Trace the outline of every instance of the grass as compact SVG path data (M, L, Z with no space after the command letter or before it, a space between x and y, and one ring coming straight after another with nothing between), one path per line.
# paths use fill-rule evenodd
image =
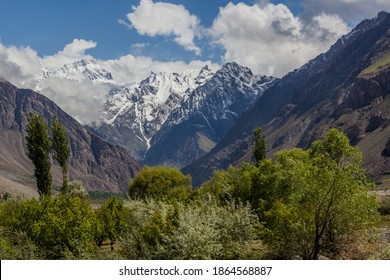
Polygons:
M386 54L385 54L372 64L361 72L359 75L361 77L369 77L373 76L378 73L385 69L390 68L390 52Z

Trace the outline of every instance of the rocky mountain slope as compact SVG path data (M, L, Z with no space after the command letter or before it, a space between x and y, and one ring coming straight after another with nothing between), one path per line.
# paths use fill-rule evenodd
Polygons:
M211 150L220 140L246 109L248 109L263 92L278 80L272 77L254 75L249 68L243 67L234 62L232 63L227 63L208 80L204 84L197 87L184 99L171 111L169 116L160 129L156 133L151 140L151 147L147 152L145 159L146 164L155 165L161 164L182 167L197 159Z
M92 127L93 131L105 139L124 147L138 159L152 165L165 164L181 167L198 158L209 151L222 137L243 112L252 105L258 96L278 79L272 77L258 76L253 74L248 68L242 67L235 63L229 63L215 73L206 65L199 73L193 72L180 74L174 73L154 73L139 83L129 86L122 91L112 95L105 105L105 109L99 126Z
M142 160L146 151L150 148L150 141L153 136L161 127L174 109L180 106L180 102L188 97L189 93L195 88L203 84L213 75L213 71L209 67L205 66L199 73L193 72L180 74L176 73L152 73L145 79L140 82L133 85L127 85L120 91L112 95L106 103L103 113L100 119L100 125L93 127L94 131L104 138L112 142L120 145L124 147L139 159Z
M2 78L0 80L0 169L8 173L12 172L19 175L33 175L33 167L26 155L25 146L25 128L27 121L28 112L43 115L47 122L49 123L53 115L57 116L59 120L64 126L69 137L71 152L69 174L69 180L75 179L83 181L88 190L94 190L120 192L126 192L129 181L141 167L136 160L129 155L125 149L111 144L103 140L99 137L91 133L74 119L67 114L52 101L45 97L31 90L17 88ZM54 167L54 180L59 185L61 176L60 171L58 167Z
M288 74L278 83L265 92L251 109L244 114L212 151L194 163L184 168L184 172L192 174L194 183L199 185L211 175L213 170L226 167L230 164L238 164L245 160L250 160L251 150L251 133L255 127L261 126L267 137L269 156L281 149L296 147L307 148L311 142L324 134L328 128L335 127L346 133L353 144L358 146L364 157L364 165L371 176L380 181L389 175L390 167L389 149L390 145L390 13L382 12L373 19L363 21L349 34L340 39L325 53L320 55L302 67Z

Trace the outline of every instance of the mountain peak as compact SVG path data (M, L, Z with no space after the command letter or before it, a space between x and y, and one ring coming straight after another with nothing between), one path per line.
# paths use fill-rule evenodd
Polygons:
M86 79L95 82L100 82L105 83L113 81L113 77L111 73L100 65L97 60L93 59L82 59L77 61L65 64L61 68L57 69L51 69L43 68L43 75L44 79L51 78L63 78L71 80L76 80L80 81ZM39 85L38 87L35 89L39 89Z
M254 75L252 71L247 67L242 66L235 62L229 62L223 65L223 67L216 73L220 72L225 73L229 73L229 75L238 75L238 73L244 73L250 76L252 76Z
M377 21L379 20L380 21L389 16L390 16L390 13L385 11L380 11L376 17L373 19Z

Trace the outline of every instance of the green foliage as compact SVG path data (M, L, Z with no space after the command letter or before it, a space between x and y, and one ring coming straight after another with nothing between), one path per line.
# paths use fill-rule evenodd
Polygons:
M127 258L132 259L215 259L234 258L240 255L242 250L242 244L247 241L254 240L254 229L258 223L257 217L252 211L250 205L245 205L234 201L223 206L218 205L216 199L209 195L198 199L188 204L178 203L170 205L160 201L148 200L144 201L134 200L129 202L129 230L127 234L121 241Z
M315 259L320 257L341 258L350 254L346 247L355 244L366 244L374 231L378 216L378 204L375 197L367 194L372 185L365 177L361 164L361 154L349 142L345 135L332 129L320 140L314 142L309 150L294 149L281 151L275 154L274 159L261 159L257 164L245 163L238 167L230 167L225 171L216 171L213 178L195 192L191 193L191 177L183 175L178 169L163 167L145 167L130 183L129 192L131 199L125 200L116 196L107 199L101 207L93 211L91 205L85 198L86 191L78 180L70 182L67 194L59 197L42 196L38 199L0 201L0 257L6 259L34 259L38 258L57 259L252 259L265 257ZM388 247L383 247L369 258L388 258ZM111 250L105 245L110 242ZM96 194L106 196L107 192Z
M23 233L43 254L43 258L52 259L71 258L82 258L93 252L93 245L92 247L94 218L91 205L87 201L77 197L67 196L62 196L58 198L54 198L49 196L43 196L39 200L35 199L21 201L15 200L5 203L1 206L0 219L0 225L11 231Z
M166 246L170 236L174 230L178 214L176 210L171 208L177 208L177 206L172 206L162 201L158 201L151 199L147 199L143 200L133 200L127 201L126 206L128 210L127 223L127 230L121 240L121 244L123 248L123 252L126 258L131 259L164 259L165 246Z
M214 198L208 197L189 205L181 210L179 216L177 229L171 238L165 254L170 259L218 259L235 258L240 252L240 244L253 238L254 229L258 222L256 215L252 213L251 205L244 205L240 203L231 202L224 206L219 206Z
M36 177L38 191L40 195L50 195L51 191L51 187L52 179L50 172L51 168L49 154L51 143L50 139L48 135L48 129L47 125L44 120L43 116L34 115L33 113L30 113L28 122L26 128L26 133L27 155L33 163L35 168L34 171L35 179Z
M0 227L0 259L3 260L7 259L10 260L29 260L42 259L43 255L39 249L27 235L24 231L12 231L3 227Z
M256 165L260 165L259 164L262 160L266 159L266 144L265 137L261 128L262 127L258 127L253 130L253 155L255 162Z
M255 166L249 163L243 163L240 167L236 167L230 166L226 171L220 170L214 172L214 176L201 187L197 192L199 194L211 194L221 202L224 203L229 202L233 200L246 202L247 201L251 201L253 190L252 178L256 168Z
M190 198L191 191L191 178L189 175L185 176L177 169L169 167L158 166L156 167L150 167L146 166L131 180L129 187L129 196L132 198L144 198L148 197L160 200L176 201L184 201Z
M63 183L62 192L66 194L68 190L67 173L68 169L68 165L67 161L70 156L70 149L67 136L65 132L63 127L55 115L52 119L52 148L54 152L53 155L54 160L58 162L62 169L63 175Z
M348 138L336 130L331 128L322 140L315 141L309 150L294 149L277 152L273 160L263 159L257 165L245 164L239 167L229 167L227 171L217 171L211 180L205 183L202 188L195 192L200 196L206 193L212 194L223 206L227 202L236 201L249 202L262 222L261 236L273 251L274 257L283 258L294 258L298 256L305 259L317 259L321 254L333 258L339 255L348 241L363 235L366 229L374 226L378 216L376 199L366 192L373 186L367 180L361 165L361 155L355 147L350 146Z
M121 236L124 231L126 226L125 221L125 210L123 204L123 200L116 197L114 197L109 199L95 212L96 218L95 237L95 241L98 246L101 246L104 240L109 239L110 241L112 252L114 249L114 244Z
M350 146L347 137L336 130L329 130L324 139L314 142L311 149L304 151L297 149L279 152L275 156L274 164L278 178L274 185L276 197L272 203L272 207L264 213L265 217L265 241L274 248L279 257L290 258L297 255L305 259L316 259L322 254L333 258L339 254L347 240L362 233L366 228L373 227L378 217L376 198L367 194L370 185L365 179L361 164L361 155L355 148Z

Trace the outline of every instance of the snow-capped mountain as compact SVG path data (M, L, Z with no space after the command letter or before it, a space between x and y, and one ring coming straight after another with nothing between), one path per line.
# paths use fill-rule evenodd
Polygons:
M233 62L226 64L219 70L207 82L193 90L189 96L185 99L172 111L162 127L154 136L151 142L151 146L146 155L145 162L152 165L161 164L173 165L178 167L182 167L197 159L209 151L218 142L241 115L245 111L252 105L263 92L275 83L278 79L271 77L254 75L250 69Z
M236 63L227 63L215 73L208 65L204 67L199 71L187 71L183 73L171 73L153 72L143 80L139 82L131 81L127 84L120 84L115 81L115 77L95 59L84 59L63 66L57 69L43 69L43 76L37 83L36 90L45 89L48 83L58 80L74 81L76 85L87 82L101 90L105 89L106 100L103 110L96 108L96 123L88 127L103 138L124 147L139 160L145 160L152 164L168 164L181 166L209 151L223 136L226 132L245 110L254 103L259 96L277 80L272 77L254 75L250 69L241 66ZM184 132L179 128L190 125L190 131ZM183 146L176 141L183 139ZM189 136L190 141L181 138ZM163 150L163 156L159 156ZM176 143L173 147L169 145Z
M182 74L174 73L156 73L152 72L148 77L139 83L137 83L112 96L105 105L104 111L100 120L101 126L93 128L103 137L124 146L139 158L143 158L144 154L150 147L150 140L156 132L160 129L172 112L180 105L182 101L187 99L192 90L202 85L210 79L214 73L207 65L198 73L194 72L190 72Z
M104 83L113 82L113 77L111 73L100 65L97 60L91 59L82 59L82 60L67 64L62 67L58 69L51 70L47 68L43 69L43 79L56 78L81 81L85 79L98 83Z

